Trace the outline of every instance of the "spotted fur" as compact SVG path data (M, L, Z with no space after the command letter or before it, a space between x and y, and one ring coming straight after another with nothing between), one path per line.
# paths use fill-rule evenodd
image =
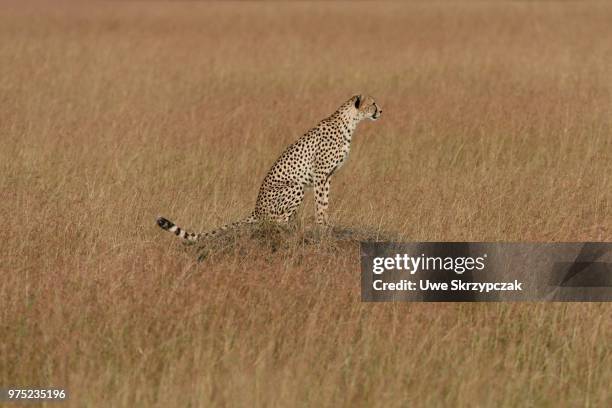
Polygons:
M314 187L316 218L317 224L324 225L328 222L327 212L331 177L345 162L348 157L354 132L358 124L365 119L377 120L382 112L372 97L356 95L344 103L330 116L302 136L282 153L268 172L261 185L254 210L247 218L212 231L203 233L188 232L163 217L157 218L157 223L162 229L172 232L179 237L188 241L194 241L216 235L225 230L261 220L267 220L280 223L287 223L303 201L305 188Z

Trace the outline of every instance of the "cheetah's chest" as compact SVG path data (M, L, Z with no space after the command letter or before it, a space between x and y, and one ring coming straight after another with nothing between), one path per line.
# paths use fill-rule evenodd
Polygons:
M349 156L350 150L349 146L344 146L339 153L338 161L337 166L338 169L343 166L346 161L347 161Z

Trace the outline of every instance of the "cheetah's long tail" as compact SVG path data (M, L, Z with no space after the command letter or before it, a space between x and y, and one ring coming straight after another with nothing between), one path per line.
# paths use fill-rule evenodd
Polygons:
M173 233L180 238L190 242L194 242L204 238L214 237L224 231L238 227L242 225L255 223L258 220L252 215L239 221L228 224L211 231L198 233L189 232L167 219L162 217L158 217L156 222L159 227L165 230Z

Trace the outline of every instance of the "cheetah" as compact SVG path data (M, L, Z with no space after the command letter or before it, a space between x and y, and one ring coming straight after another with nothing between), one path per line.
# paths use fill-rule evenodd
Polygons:
M285 150L272 166L265 177L259 191L254 210L247 218L224 226L212 231L199 233L188 232L163 216L157 219L158 226L189 242L193 242L215 236L228 229L265 220L280 223L287 223L303 201L305 188L314 188L316 224L323 226L328 224L327 211L331 177L347 160L350 150L353 135L358 124L365 119L377 120L383 112L371 96L355 95L345 102L331 115L307 132Z

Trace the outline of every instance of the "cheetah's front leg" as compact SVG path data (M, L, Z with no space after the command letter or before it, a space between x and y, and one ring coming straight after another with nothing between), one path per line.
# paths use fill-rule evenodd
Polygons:
M316 182L314 191L315 197L316 223L320 225L328 225L328 211L327 213L328 206L330 183L330 178L329 176L325 178L321 178Z

